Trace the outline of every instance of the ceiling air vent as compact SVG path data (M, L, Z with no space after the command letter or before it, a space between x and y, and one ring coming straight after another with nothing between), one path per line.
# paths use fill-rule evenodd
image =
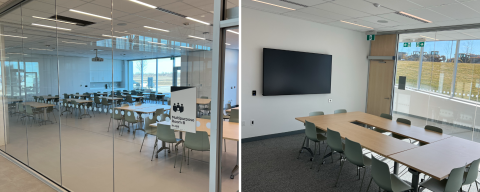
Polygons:
M72 23L76 23L76 25L81 26L86 26L91 25L96 23L88 21L72 18L59 15L58 14L56 19L57 19L61 21L71 22ZM54 19L55 19L55 15L54 15L49 18Z
M306 7L307 7L309 6L298 3L287 0L280 0L280 1L292 4L299 6Z

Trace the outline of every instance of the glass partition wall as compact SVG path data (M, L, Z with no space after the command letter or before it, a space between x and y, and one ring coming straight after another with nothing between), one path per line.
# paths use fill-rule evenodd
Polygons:
M1 87L3 114L0 119L0 150L35 170L59 185L74 191L149 191L161 189L171 191L209 191L210 162L219 162L209 154L222 145L210 146L210 129L209 117L213 111L210 103L218 101L211 96L212 89L212 46L213 0L202 0L192 4L174 1L146 1L102 0L92 1L68 0L32 0L21 3L15 8L0 16ZM172 97L171 86L196 87L196 118L208 119L191 132L175 131L169 127L172 117L170 109ZM225 191L238 191L238 177L230 179L231 171L223 171L221 181ZM231 170L236 162L236 143L227 141L225 168ZM191 142L197 137L202 137L202 143ZM198 151L197 145L208 146Z
M480 137L477 132L480 116L478 109L480 90L480 29L475 29L464 30L429 32L422 33L400 34L399 38L397 58L395 97L393 105L393 114L394 118L402 117L411 120L413 125L421 127L432 125L442 128L444 133L463 138L480 142ZM398 76L406 76L406 90L398 89ZM418 42L425 42L424 47L417 47ZM411 47L405 46L404 42L412 42Z

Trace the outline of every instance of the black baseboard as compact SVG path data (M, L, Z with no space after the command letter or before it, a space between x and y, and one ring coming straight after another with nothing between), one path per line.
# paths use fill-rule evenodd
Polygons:
M300 134L305 132L305 129L300 129L302 130L298 130L286 132L274 134L260 136L247 138L243 138L241 139L242 143L244 143L256 141L268 139L287 136L293 135Z

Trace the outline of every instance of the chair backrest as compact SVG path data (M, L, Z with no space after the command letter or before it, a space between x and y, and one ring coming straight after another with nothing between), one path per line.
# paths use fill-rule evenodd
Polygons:
M407 119L401 118L397 118L397 122L409 125L411 125L411 121Z
M109 105L108 100L107 98L102 98L102 105Z
M392 116L389 114L383 113L379 116L386 119L392 120Z
M324 115L324 112L322 111L314 111L316 112L311 112L310 111L309 116L315 116Z
M64 93L64 98L66 99L70 98L69 97L67 93Z
M234 122L239 123L239 110L237 109L232 109L230 115L229 123L230 122Z
M347 138L345 138L345 155L347 159L347 160L356 165L361 167L365 166L363 159L363 151L361 146L359 143L352 141Z
M155 114L155 116L158 116L164 113L164 108L159 108L161 109L156 109Z
M31 106L29 105L25 105L26 109L26 114L33 115L33 111Z
M202 99L208 99L208 96L201 96Z
M228 103L226 109L231 109L231 105L232 104Z
M464 185L471 184L476 181L478 174L478 172L480 160L479 158L471 163L469 168L468 171L467 175L463 184Z
M74 109L77 105L77 102L74 100L69 101L71 102L73 108L74 106Z
M43 103L45 101L43 96L40 96L38 102L42 102Z
M177 143L175 135L174 130L170 128L170 125L157 124L157 133L156 131L157 138L165 142L170 143Z
M38 97L36 96L32 96L34 97L34 101L37 102L38 101Z
M113 115L113 119L117 120L121 120L122 118L121 111L123 110L115 109L114 108Z
M327 128L327 143L329 147L338 152L343 152L343 146L340 133L336 131L330 130L332 129Z
M130 111L125 111L125 120L130 123L135 123L137 122L134 115L134 112Z
M314 141L318 141L317 136L317 134L315 124L307 121L305 121L305 134L309 139Z
M127 95L126 98L126 102L133 102L132 96L131 95Z
M378 186L386 191L393 191L391 185L390 172L389 168L387 164L377 159L372 155L371 158L372 158L371 171L371 175L373 179Z
M461 167L452 169L449 175L448 180L445 187L445 192L455 192L459 190L462 186L464 177L465 166L463 166Z
M443 130L441 128L434 126L430 125L426 125L425 128L427 130L429 130L434 131L439 133L443 133Z
M97 104L101 104L100 98L98 96L94 96L94 102Z
M337 109L339 110L335 110L334 113L335 114L343 113L347 113L347 110L345 109Z
M207 115L203 115L202 117L201 115L201 119L211 119L211 116Z
M48 94L48 96L52 96L52 94Z
M184 144L187 148L200 151L209 151L210 149L209 138L207 132L201 131L197 131L196 133L186 132Z

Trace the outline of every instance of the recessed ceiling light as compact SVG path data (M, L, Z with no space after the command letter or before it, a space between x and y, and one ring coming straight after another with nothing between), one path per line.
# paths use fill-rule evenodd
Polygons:
M87 15L96 17L104 19L111 20L111 18L106 17L102 16L89 13L85 12L72 9L70 9L68 10L74 12Z
M235 34L239 34L240 33L232 30L227 30L227 31Z
M291 10L295 10L295 9L282 6L274 4L261 1L257 0L252 0L252 1L261 3L274 6L282 8Z
M341 22L354 25L366 28L373 29L375 29L367 26L365 26L354 23L349 22L341 20L339 21Z
M36 16L31 16L34 18L46 20L52 21L65 23L68 24L76 25L78 23L69 22L58 20L47 18L40 17Z
M396 14L411 18L412 19L416 19L414 20L420 21L426 23L431 23L431 21L427 20L411 14L405 12L399 11L400 12L395 12Z
M65 43L76 44L81 44L86 45L86 43L70 42L66 41L61 41Z
M386 20L379 20L376 22L381 23L388 23L388 21Z
M10 35L0 34L0 36L12 37L19 38L27 38L29 37L16 36Z
M56 27L52 26L44 25L33 23L32 24L32 25L41 27L52 28L63 30L67 30L69 31L72 29L64 28Z
M207 25L212 25L210 23L195 19L190 17L186 17L186 19L187 19L201 23Z
M117 38L124 39L128 39L124 37L114 36L102 34L102 36L106 37Z
M206 40L206 38L199 37L190 35L188 35L188 37L195 38L199 39Z
M155 8L153 9L158 8L156 6L145 3L137 0L131 0L129 1L134 2L138 4L140 4L151 8Z
M169 32L169 30L161 29L148 26L143 26L146 28L157 30L167 32Z
M229 45L230 45L232 44L226 43L224 44Z

